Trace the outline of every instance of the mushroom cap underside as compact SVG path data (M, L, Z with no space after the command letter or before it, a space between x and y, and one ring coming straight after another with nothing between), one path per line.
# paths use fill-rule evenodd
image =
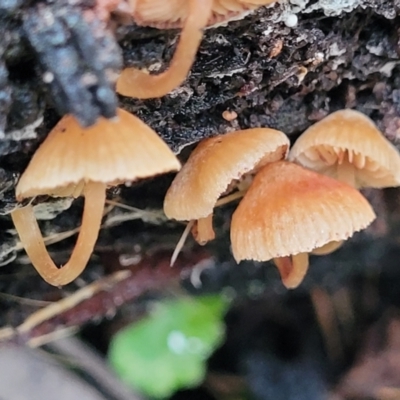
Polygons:
M133 14L136 23L146 26L151 26L157 28L164 29L181 28L189 13L189 0L138 0ZM212 25L224 22L262 6L274 3L277 0L214 0L212 12L208 25Z
M337 166L346 158L355 168L356 187L373 187L380 188L400 185L400 156L398 151L382 134L371 120L361 113L354 110L347 109L335 112L312 126L303 133L292 147L288 159L305 167L332 177L337 178Z
M16 195L18 199L45 194L55 194L59 196L79 195L85 182L100 182L112 185L128 181L132 181L179 169L180 163L172 152L160 137L149 127L136 117L119 108L115 120L100 118L96 124L88 128L82 128L74 117L70 115L64 116L49 134L33 156L27 168L21 177L16 189Z
M259 171L245 196L233 214L231 225L231 238L233 255L237 261L248 259L264 261L279 257L283 257L311 251L333 241L340 241L351 237L354 233L367 227L376 217L372 208L366 199L355 189L348 185L326 176L315 173L295 164L283 161L269 164Z
M270 162L274 162L286 158L290 143L286 135L279 131L267 128L257 128L233 132L206 139L200 142L191 154L187 162L175 178L167 192L164 202L164 211L167 217L179 220L189 220L203 218L211 214L218 199L228 188L232 182Z

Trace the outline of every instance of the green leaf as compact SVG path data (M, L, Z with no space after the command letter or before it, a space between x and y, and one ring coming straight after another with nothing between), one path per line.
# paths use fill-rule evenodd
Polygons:
M205 362L212 352L222 341L224 334L223 316L229 303L220 296L205 296L197 298L184 298L158 303L148 317L135 324L129 326L117 333L111 342L108 356L111 364L121 379L131 386L150 396L159 398L169 396L178 389L196 386L203 380L206 370Z

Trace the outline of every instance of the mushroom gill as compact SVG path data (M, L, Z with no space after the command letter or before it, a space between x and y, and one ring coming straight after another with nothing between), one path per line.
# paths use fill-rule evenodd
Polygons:
M380 188L400 185L400 155L398 151L382 134L370 118L357 111L349 109L344 109L332 113L306 130L297 140L290 151L289 160L315 171L336 178L357 188L369 187Z

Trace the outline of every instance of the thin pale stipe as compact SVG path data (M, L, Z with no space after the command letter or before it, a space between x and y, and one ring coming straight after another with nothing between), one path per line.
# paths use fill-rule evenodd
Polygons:
M237 191L233 193L221 198L216 202L215 207L223 206L224 205L234 201L243 197L246 193L246 191Z
M168 70L158 75L150 75L135 68L127 68L123 70L117 81L116 91L121 95L143 99L161 97L167 94L184 82L191 68L203 36L203 28L206 26L212 10L213 0L190 0L190 11L181 34L180 40Z
M84 188L85 205L82 219L82 223L76 245L67 264L60 268L55 265L48 253L34 213L32 206L29 206L15 210L11 215L16 229L23 245L34 267L44 280L50 284L56 286L66 285L76 279L84 270L89 260L94 248L98 236L104 209L105 199L106 185L101 183L88 182Z
M343 158L342 162L337 165L337 179L342 182L347 183L349 186L356 187L355 167L354 166L347 158L347 154L345 154Z
M189 234L195 222L195 220L193 220L188 223L179 240L177 244L171 257L170 264L171 268L173 266L179 254L182 249Z

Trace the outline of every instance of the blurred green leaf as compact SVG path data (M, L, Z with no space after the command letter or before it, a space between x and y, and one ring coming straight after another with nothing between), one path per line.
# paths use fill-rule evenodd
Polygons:
M114 337L110 345L109 358L111 364L123 381L146 394L155 397L167 397L180 388L196 386L203 380L206 369L205 362L212 352L222 341L224 334L223 316L228 305L228 301L219 296L205 296L197 298L184 298L158 303L148 317L135 324L129 326L119 332Z

